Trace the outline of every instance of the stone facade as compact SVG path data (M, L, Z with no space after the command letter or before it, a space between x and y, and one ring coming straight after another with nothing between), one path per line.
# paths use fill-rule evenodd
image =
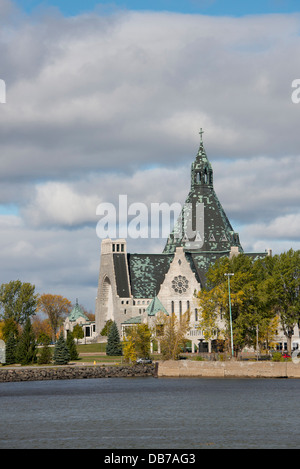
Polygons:
M201 130L200 146L191 168L191 187L179 217L167 240L164 250L161 254L132 254L127 252L125 239L103 239L101 247L100 269L96 304L96 333L98 337L108 319L115 320L121 334L129 324L149 322L149 315L146 311L157 296L167 314L175 313L178 318L188 310L190 311L191 329L187 338L192 342L192 352L196 350L203 336L198 327L199 312L195 294L206 285L206 274L210 265L223 256L233 257L243 251L238 234L234 231L214 190L213 181L213 170L204 149ZM244 253L254 258L267 256L267 252L262 253ZM211 348L211 341L206 346L209 352Z

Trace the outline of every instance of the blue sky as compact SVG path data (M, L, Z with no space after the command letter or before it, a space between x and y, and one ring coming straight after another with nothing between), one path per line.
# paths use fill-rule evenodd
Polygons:
M299 11L299 0L253 0L249 2L242 0L173 0L148 0L144 1L134 0L125 0L105 1L101 2L93 0L77 1L79 0L46 0L42 1L36 0L20 0L15 2L26 11L30 12L38 6L53 6L58 7L65 16L76 15L86 11L92 11L98 6L109 9L116 7L132 10L168 11L184 13L194 13L218 16L228 15L233 16L239 16L257 14L282 13L291 13Z

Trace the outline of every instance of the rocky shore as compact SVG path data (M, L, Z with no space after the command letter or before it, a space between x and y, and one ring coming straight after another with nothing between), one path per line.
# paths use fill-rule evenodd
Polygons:
M72 365L68 366L30 367L0 368L0 382L36 381L45 380L85 379L96 378L130 377L157 376L157 367L155 363L152 364L140 364L132 365L106 366L102 365L98 366L76 366Z

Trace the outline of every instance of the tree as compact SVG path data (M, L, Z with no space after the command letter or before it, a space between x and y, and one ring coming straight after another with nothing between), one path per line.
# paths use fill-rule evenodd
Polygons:
M107 336L109 335L109 331L111 326L113 322L114 321L110 319L108 320L107 320L103 329L101 330L100 335L103 336Z
M49 320L48 318L43 319L39 316L41 315L37 315L33 317L32 321L32 325L35 335L38 344L45 344L47 341L50 345L52 334L52 332Z
M179 358L179 355L186 342L186 336L189 329L190 314L188 310L187 312L182 315L181 320L178 320L174 312L170 315L166 315L165 313L159 313L156 318L156 326L159 330L159 339L161 347L161 352L164 358L168 360L171 359L175 360Z
M294 329L297 324L300 325L300 251L293 251L291 248L289 251L275 256L273 260L273 269L268 281L268 291L271 297L275 311L280 314L280 320L283 331L287 339L288 352L291 354L292 343L291 343Z
M123 351L125 359L129 361L136 361L137 357L144 358L149 358L150 354L150 343L152 334L147 324L140 324L130 327L126 332L126 337L124 341Z
M126 362L135 362L137 359L137 353L135 347L135 345L133 339L129 334L125 339L123 345L123 354Z
M73 338L77 339L77 343L78 343L78 339L82 339L84 336L84 332L82 326L81 326L78 324L76 324L73 329L72 334Z
M42 365L43 364L50 364L52 360L52 352L49 346L50 342L50 339L45 336L44 341L43 347L40 350L40 352L38 358L38 364Z
M19 335L19 328L22 329L18 325L13 318L9 318L4 321L2 329L2 334L4 341L7 341L12 332L16 340L18 339Z
M44 312L48 317L50 323L52 334L52 339L55 343L57 332L67 314L70 312L72 305L70 301L60 295L43 294L39 299L38 307L40 311Z
M110 328L106 350L106 354L109 356L118 356L122 355L122 347L118 330L116 323L114 321Z
M16 348L16 358L18 363L21 363L21 365L25 365L32 364L36 362L37 354L35 338L30 319L28 318L24 326L22 334Z
M55 366L56 365L64 365L68 363L70 359L70 354L65 340L63 336L63 332L61 332L61 333L58 340L55 345L53 357Z
M231 259L227 257L220 258L215 264L211 266L207 274L207 281L208 287L198 293L199 306L203 314L200 324L203 328L205 337L210 339L213 328L220 333L217 326L221 315L225 318L225 338L228 345L230 344L230 321L228 280L225 276L226 273L234 273L230 280L232 324L234 348L236 352L247 346L252 346L256 347L256 331L258 326L259 330L266 329L267 325L273 320L275 314L271 306L270 298L266 293L266 283L272 269L272 258L266 258L263 260L254 261L251 257L243 254L239 254Z
M6 343L6 365L10 365L16 363L16 348L17 344L15 336L13 332L11 332Z
M78 360L79 356L76 345L74 339L73 335L70 331L67 336L67 338L66 343L69 350L70 358L70 360Z
M0 288L0 304L2 311L1 316L4 320L13 319L17 324L24 325L27 319L36 314L38 296L35 292L35 286L28 283L23 283L19 280L15 281L11 281L6 284L2 284Z

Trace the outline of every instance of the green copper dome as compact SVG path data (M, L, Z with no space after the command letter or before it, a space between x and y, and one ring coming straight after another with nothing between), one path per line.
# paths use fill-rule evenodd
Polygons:
M76 303L69 316L68 317L70 322L76 322L76 320L82 317L83 318L87 321L89 321L88 317L85 315L82 309L79 305L78 303L78 299L76 299Z

